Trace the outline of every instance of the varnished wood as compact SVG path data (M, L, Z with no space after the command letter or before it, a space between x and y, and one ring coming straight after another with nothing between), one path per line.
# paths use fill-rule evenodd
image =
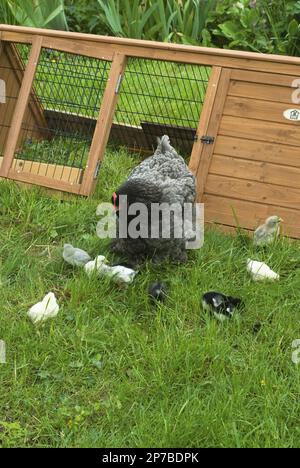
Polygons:
M231 70L227 69L222 69L220 77L218 81L217 91L214 97L214 100L206 130L207 130L207 135L216 139L217 137L223 110L226 100L230 79ZM215 140L213 144L209 144L201 143L202 147L199 159L199 163L196 174L197 200L200 202L205 191L206 181L213 155L215 146Z
M300 154L299 147L295 146L288 146L284 144L275 144L249 139L239 138L235 136L225 136L219 135L216 142L215 150L215 154L234 157L236 160L241 159L248 159L252 161L257 161L289 166L300 168Z
M208 174L205 190L205 194L219 195L223 197L229 196L238 200L246 200L273 206L275 211L277 207L281 207L292 208L297 210L300 209L300 189L253 181L254 180L246 180L222 176L220 175ZM252 215L250 212L249 214L250 218Z
M83 42L96 46L100 44L105 45L108 53L113 53L117 52L126 55L147 58L154 58L162 60L182 61L188 63L203 64L248 70L253 70L265 72L279 73L283 75L293 75L298 76L298 71L300 63L300 58L240 51L184 45L166 43L162 42L147 41L114 37L59 31L4 25L0 25L0 30L2 33L2 40L15 41L30 43L36 35L41 35L48 38L56 38L65 40L66 41Z
M196 134L196 141L194 144L190 160L189 167L192 172L196 176L198 172L200 162L204 148L203 144L200 140L202 136L207 135L213 108L217 93L222 69L221 67L213 67L210 78L208 84L205 98L201 114L199 123Z
M294 106L290 103L290 107L286 104L278 102L270 102L243 97L227 96L226 103L223 115L238 117L263 121L281 123L283 128L285 124L288 130L292 126L300 127L299 121L289 121L284 116L284 111Z
M223 116L220 127L219 135L230 136L238 138L243 138L251 140L256 140L257 142L278 143L282 145L291 146L295 147L300 145L300 123L299 126L276 123L245 118L229 116Z
M127 58L121 54L116 54L113 60L106 88L104 94L94 135L90 150L88 161L84 174L80 193L83 195L89 195L93 190L97 181L96 172L97 166L103 159L110 132L114 114L119 94L117 87L119 85L126 66Z
M250 230L254 230L266 220L270 216L275 214L279 216L284 220L283 225L283 234L300 239L300 226L293 221L299 217L299 211L288 208L280 207L275 207L271 205L264 204L230 198L230 194L223 196L205 194L203 201L205 205L205 223L221 223L228 226L237 227L235 216L237 217L240 226Z
M238 159L234 157L219 155L215 153L211 164L210 171L211 174L222 175L229 177L268 183L287 187L300 188L300 168L292 167L284 165L284 161L280 164L273 164L263 161L261 162L249 160Z
M25 71L23 80L13 115L4 153L4 159L0 169L0 176L7 177L9 171L14 157L22 124L29 99L36 70L41 50L42 38L38 35L34 41L27 66Z

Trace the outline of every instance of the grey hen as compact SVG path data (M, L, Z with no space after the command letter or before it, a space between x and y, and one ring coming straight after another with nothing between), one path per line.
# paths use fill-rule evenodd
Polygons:
M154 238L150 238L151 227L155 224L150 214L152 204L158 204L167 203L168 205L176 203L181 207L186 203L194 204L196 195L195 179L183 159L170 144L169 136L165 135L159 141L154 155L146 159L132 171L128 178L112 196L112 202L117 212L118 220L117 238L112 242L112 250L117 253L137 263L141 262L150 257L155 261L172 260L181 262L187 259L185 245L187 238L183 228L183 216L171 213L170 220L170 234L167 239L163 234L163 221L161 216L157 222L159 234ZM146 222L147 226L140 226L140 232L147 230L148 237L140 235L135 238L128 236L124 239L120 234L120 222L122 209L127 211L127 227L136 216L129 215L128 211L133 203L143 203L148 209L148 218ZM175 229L179 222L182 227L182 235L178 238L178 229L175 237ZM120 199L121 195L127 195L127 204L122 206Z

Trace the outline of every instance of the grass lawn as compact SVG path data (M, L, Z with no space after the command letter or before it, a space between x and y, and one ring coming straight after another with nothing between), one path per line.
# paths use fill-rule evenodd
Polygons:
M285 240L269 250L259 254L244 246L239 237L227 236L215 230L207 231L203 249L190 253L188 264L178 267L165 264L162 268L148 264L127 291L118 289L107 280L87 278L81 270L74 270L61 260L62 245L67 241L87 250L93 255L106 254L112 260L105 241L98 239L95 234L97 219L95 211L99 201L108 201L113 190L138 161L123 151L117 152L109 150L103 166L96 194L89 200L77 198L62 202L37 188L23 189L11 182L0 182L0 286L0 338L6 342L7 364L0 365L0 446L71 447L115 447L119 446L182 447L212 446L225 447L300 447L299 403L300 369L291 361L292 341L300 337L299 307L300 303L300 256L299 243L289 243ZM245 298L246 310L231 321L221 324L203 312L200 305L201 293L214 289ZM55 292L61 306L58 316L41 327L33 326L26 314L29 307L50 291ZM245 273L245 263L248 256L264 260L283 276L281 281L273 284L254 284ZM161 278L169 283L170 297L165 305L154 307L149 304L147 290L149 282ZM258 322L263 323L260 332L255 334L252 327Z

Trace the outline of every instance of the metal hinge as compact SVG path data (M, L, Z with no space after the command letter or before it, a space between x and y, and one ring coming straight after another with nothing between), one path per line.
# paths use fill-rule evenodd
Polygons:
M214 137L205 135L200 138L200 141L205 144L213 144L215 140L215 138Z
M98 161L95 171L94 175L94 179L97 179L100 171L101 161Z
M123 74L120 74L118 78L117 84L116 85L115 94L119 94L120 89L122 82L123 78Z

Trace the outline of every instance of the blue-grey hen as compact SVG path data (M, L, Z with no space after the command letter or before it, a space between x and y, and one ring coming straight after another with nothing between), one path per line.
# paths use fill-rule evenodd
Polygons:
M192 230L190 225L189 234L183 225L183 216L171 212L170 233L167 239L163 233L163 220L161 215L158 219L156 228L159 233L156 238L150 237L151 229L156 221L151 216L151 205L164 203L171 204L177 204L181 207L187 203L194 204L196 195L195 178L188 168L184 160L171 145L169 137L165 134L158 142L158 146L153 156L146 159L133 170L127 179L112 196L112 202L117 212L117 237L112 243L111 247L114 252L129 259L137 264L148 258L158 262L165 260L183 262L187 260L186 243ZM127 228L135 216L128 214L128 210L133 203L143 203L148 209L148 219L144 221L147 226L139 226L139 232L147 232L148 236L140 235L135 238L129 236L121 239L120 230L121 209L127 210ZM127 195L127 203L123 206L121 196ZM178 237L178 224L182 227L182 235Z

